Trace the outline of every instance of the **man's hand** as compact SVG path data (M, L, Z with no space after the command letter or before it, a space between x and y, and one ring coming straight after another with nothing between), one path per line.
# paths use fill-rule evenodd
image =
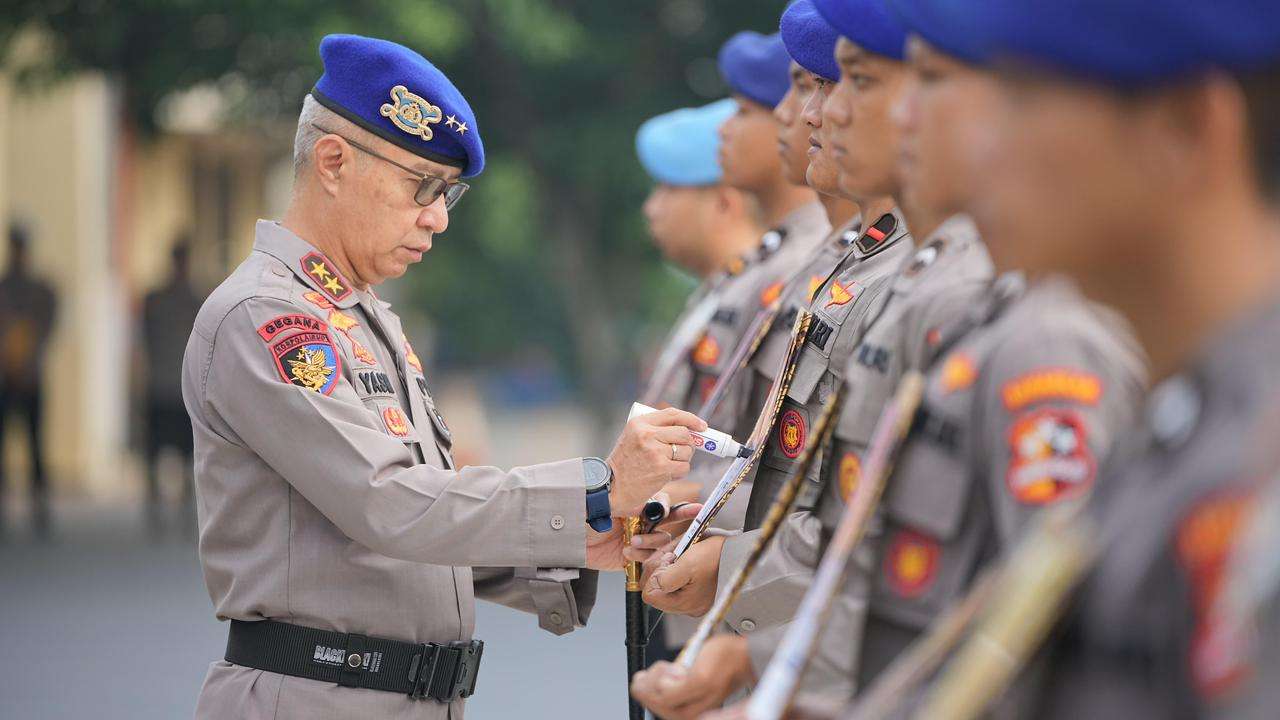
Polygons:
M607 460L613 471L614 477L609 497L613 516L624 517L637 515L645 501L669 482L684 477L689 471L689 464L694 452L690 430L701 431L707 428L706 423L691 413L671 408L635 417L628 422Z
M587 550L586 566L591 569L604 570L620 570L637 548L659 548L671 542L673 528L681 528L687 525L701 509L701 505L696 503L686 504L672 510L664 521L660 523L651 533L634 535L631 547L624 547L622 543L622 518L614 518L613 526L609 532L597 533L588 528L587 535ZM654 497L670 504L670 500L664 493L660 493ZM647 549L642 552L651 553L654 549Z
M643 584L643 598L646 603L663 611L696 617L704 614L711 608L716 596L721 551L725 541L724 536L709 536L694 544L678 559L670 552L664 553L660 560L655 561L651 558L646 564L646 570L657 564Z
M655 663L650 669L635 674L631 687L631 694L646 707L665 720L690 720L709 710L719 707L730 694L754 681L746 639L735 635L719 635L708 640L690 669L666 661Z

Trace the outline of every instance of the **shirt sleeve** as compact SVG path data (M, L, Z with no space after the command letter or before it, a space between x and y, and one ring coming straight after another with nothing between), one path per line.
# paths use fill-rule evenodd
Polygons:
M596 599L598 574L595 570L571 568L474 568L473 573L473 589L476 597L524 612L537 614L541 628L556 635L562 635L586 624Z
M583 466L581 458L506 470L484 466L447 470L416 462L408 446L383 432L358 395L334 350L335 380L318 391L288 382L271 345L260 336L257 329L278 316L300 313L300 308L280 299L252 298L233 307L214 333L200 396L217 432L250 449L349 537L384 555L401 559L450 566L579 567L585 563L585 511ZM317 338L315 347L322 351L326 339ZM233 467L214 471L235 472Z

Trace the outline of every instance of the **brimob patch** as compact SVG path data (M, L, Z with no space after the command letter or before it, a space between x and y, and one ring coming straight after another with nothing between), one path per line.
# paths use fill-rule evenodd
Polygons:
M860 478L861 468L859 456L852 452L845 452L841 459L838 470L838 478L840 494L844 501L848 502Z
M328 396L337 384L341 367L340 356L327 332L302 331L288 336L273 345L271 349L280 376L284 381Z
M906 598L917 598L928 591L936 577L941 553L938 543L931 538L918 532L910 530L898 530L890 540L884 562L885 577L890 587L899 595Z
M804 446L807 430L804 418L799 412L793 409L788 409L782 415L779 422L778 436L780 448L784 455L790 458L796 458Z
M1032 505L1044 505L1066 497L1076 496L1090 487L1096 473L1096 464L1088 444L1085 422L1079 413L1071 410L1046 409L1024 413L1014 421L1008 435L1011 455L1006 477L1008 488L1017 501Z
M1101 399L1103 392L1102 382L1096 375L1069 368L1044 368L1025 374L1002 385L1001 394L1005 407L1012 412L1038 402L1052 400L1064 400L1092 406Z
M398 407L387 407L382 412L382 418L385 426L389 433L394 436L400 438L408 437L409 433L409 427L407 419L402 410Z

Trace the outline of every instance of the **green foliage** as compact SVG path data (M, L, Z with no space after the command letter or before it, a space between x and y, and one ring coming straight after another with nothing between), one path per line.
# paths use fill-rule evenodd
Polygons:
M715 99L714 58L721 42L738 29L775 29L783 1L708 0L381 0L359 3L294 0L8 0L0 11L0 51L6 50L18 27L39 26L53 39L52 50L39 65L9 68L27 82L88 68L104 70L123 82L128 110L143 129L155 127L156 109L172 92L208 82L244 86L237 117L248 127L288 121L321 71L316 46L324 33L351 32L388 38L420 50L454 79L475 108L491 160L421 268L411 271L412 306L425 308L440 330L441 347L449 361L470 364L502 363L524 346L550 349L590 396L608 393L635 372L635 359L682 304L691 282L662 263L646 238L639 211L649 184L634 157L634 131L643 120L662 111ZM583 319L602 319L593 331Z

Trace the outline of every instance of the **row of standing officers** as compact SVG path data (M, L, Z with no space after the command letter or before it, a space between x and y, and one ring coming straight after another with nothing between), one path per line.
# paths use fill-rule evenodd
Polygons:
M1277 460L1266 437L1280 385L1272 355L1280 337L1276 179L1280 174L1280 35L1262 2L1238 0L1203 7L1178 1L796 0L782 14L777 35L739 34L724 45L719 62L731 99L654 118L637 133L637 155L657 184L643 211L664 254L703 278L654 363L644 400L671 408L630 421L611 454L515 469L453 467L451 435L400 322L372 288L420 259L485 161L475 117L459 91L421 55L386 41L332 35L320 44L326 72L305 100L297 131L293 201L280 223L260 222L254 252L204 304L185 352L183 394L195 431L201 562L218 617L231 620L227 656L209 669L198 717L451 717L474 689L483 646L472 638L474 596L538 614L540 626L558 635L586 622L595 595L595 572L643 560L645 601L664 612L667 642L678 647L691 631L675 617L703 618L746 566L752 568L712 637L689 663L660 662L634 679L632 693L661 718L811 716L996 713L1016 717L1265 717L1275 656ZM755 444L751 469L702 539L677 558L672 542L730 465L694 451L691 433L709 425ZM863 701L982 587L989 568L1008 568L954 644L953 659L922 669L891 706L869 709ZM871 486L877 497L809 652L798 660L786 651L815 618L806 614L821 563ZM887 469L879 418L904 381L922 377L921 399ZM618 521L656 492L695 502L624 547ZM788 671L799 685L794 702L768 706L766 689ZM802 471L798 498L780 524L768 521L781 491ZM1073 531L1041 553L1047 512ZM838 397L840 410L829 427L820 418Z

